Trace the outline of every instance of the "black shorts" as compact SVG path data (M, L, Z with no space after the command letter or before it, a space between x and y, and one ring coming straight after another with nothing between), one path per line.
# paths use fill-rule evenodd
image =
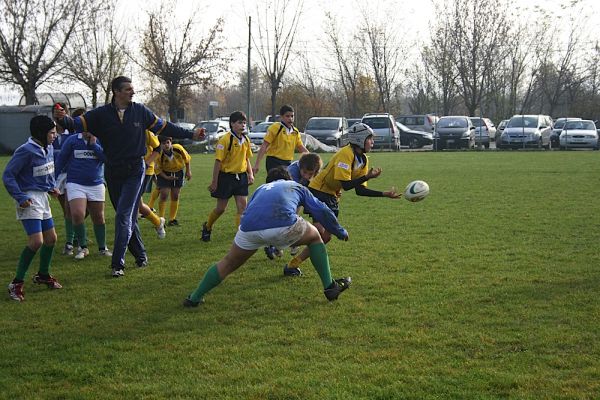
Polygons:
M339 203L337 197L333 195L311 188L308 188L314 196L321 201L326 204L327 207L331 209L337 218L339 215ZM307 211L306 214L311 215Z
M217 189L210 195L214 198L227 199L233 196L248 196L248 178L246 172L236 174L219 172L219 175Z
M267 156L266 159L266 172L267 172L274 168L279 166L283 166L287 168L291 163L291 160L284 160L271 156Z
M172 181L164 178L157 174L157 186L159 189L166 188L182 188L184 181L183 176L184 178L184 172L185 171L181 170L176 172L165 172L163 171L165 175L170 176L174 176L178 179Z

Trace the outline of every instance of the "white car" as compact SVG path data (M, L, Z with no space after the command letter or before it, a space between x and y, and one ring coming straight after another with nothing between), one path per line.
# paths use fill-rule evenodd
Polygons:
M581 120L579 121L567 121L564 126L559 137L560 147L561 150L568 148L591 148L595 150L599 149L598 133L594 122L590 120Z
M261 146L264 140L264 136L265 136L269 126L273 124L273 122L261 122L253 127L248 135L250 142L258 146Z

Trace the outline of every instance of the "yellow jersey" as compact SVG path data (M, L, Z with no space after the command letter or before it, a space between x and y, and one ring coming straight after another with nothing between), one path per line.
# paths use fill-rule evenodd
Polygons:
M366 155L363 155L364 159L354 153L352 146L348 145L341 148L330 160L316 176L308 183L310 188L333 195L340 198L342 188L341 181L347 181L356 179L366 175L369 170L368 159ZM366 181L360 185L367 187Z
M288 132L287 128L280 122L276 122L269 127L263 141L269 142L269 147L268 147L265 155L275 157L282 160L288 160L290 161L294 159L294 152L297 147L303 145L299 131L296 127L292 126L292 131Z
M183 170L186 164L190 162L191 158L187 151L179 144L173 144L171 154L167 154L163 151L161 151L160 156L156 160L155 168L157 176L161 172L169 173L176 172Z
M157 136L152 132L146 129L146 153L144 157L146 164L146 168L145 175L154 175L154 162L148 163L148 159L152 153L154 149L160 146L160 142Z
M237 137L230 131L220 138L216 146L216 153L215 158L221 162L220 169L222 172L235 174L239 173L243 173L247 171L248 164L247 160L253 155L250 147L250 143L246 135L244 135L240 138Z

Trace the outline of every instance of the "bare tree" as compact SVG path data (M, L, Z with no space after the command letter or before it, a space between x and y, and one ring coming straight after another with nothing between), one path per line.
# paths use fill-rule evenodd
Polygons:
M74 34L64 58L67 67L63 74L70 79L79 82L90 89L92 107L97 107L100 95L102 95L104 104L108 102L111 94L110 83L111 79L118 74L125 68L126 60L126 54L121 44L126 42L125 33L114 24L114 12L108 11L114 9L114 4L110 3L95 11L91 17L82 23L85 29Z
M271 115L275 115L277 94L284 76L287 70L290 56L295 42L295 38L303 7L303 0L298 1L286 0L265 0L262 11L258 11L258 38L253 35L253 41L259 55L262 71L270 83L271 97Z
M184 104L182 94L188 92L184 89L197 85L205 85L213 79L215 73L221 69L226 62L221 55L223 51L221 44L223 19L218 19L203 38L199 39L196 29L196 19L201 13L197 11L190 13L190 18L183 24L177 23L174 17L171 4L163 2L158 10L148 12L149 21L143 35L141 49L143 60L139 65L145 72L157 78L163 83L168 103L168 113L171 121L177 122L177 110ZM178 26L175 31L172 26Z
M26 104L34 104L36 100L35 92L38 87L53 77L63 67L62 58L67 43L79 25L79 21L84 19L84 12L93 10L95 6L91 0L56 0L52 2L41 0L0 0L4 11L0 12L0 82L12 84L19 86L25 97Z

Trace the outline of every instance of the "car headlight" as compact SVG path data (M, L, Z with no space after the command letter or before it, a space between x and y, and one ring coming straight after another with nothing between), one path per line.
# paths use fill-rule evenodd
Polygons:
M470 135L470 131L466 131L462 133L462 138L468 138L472 135Z

